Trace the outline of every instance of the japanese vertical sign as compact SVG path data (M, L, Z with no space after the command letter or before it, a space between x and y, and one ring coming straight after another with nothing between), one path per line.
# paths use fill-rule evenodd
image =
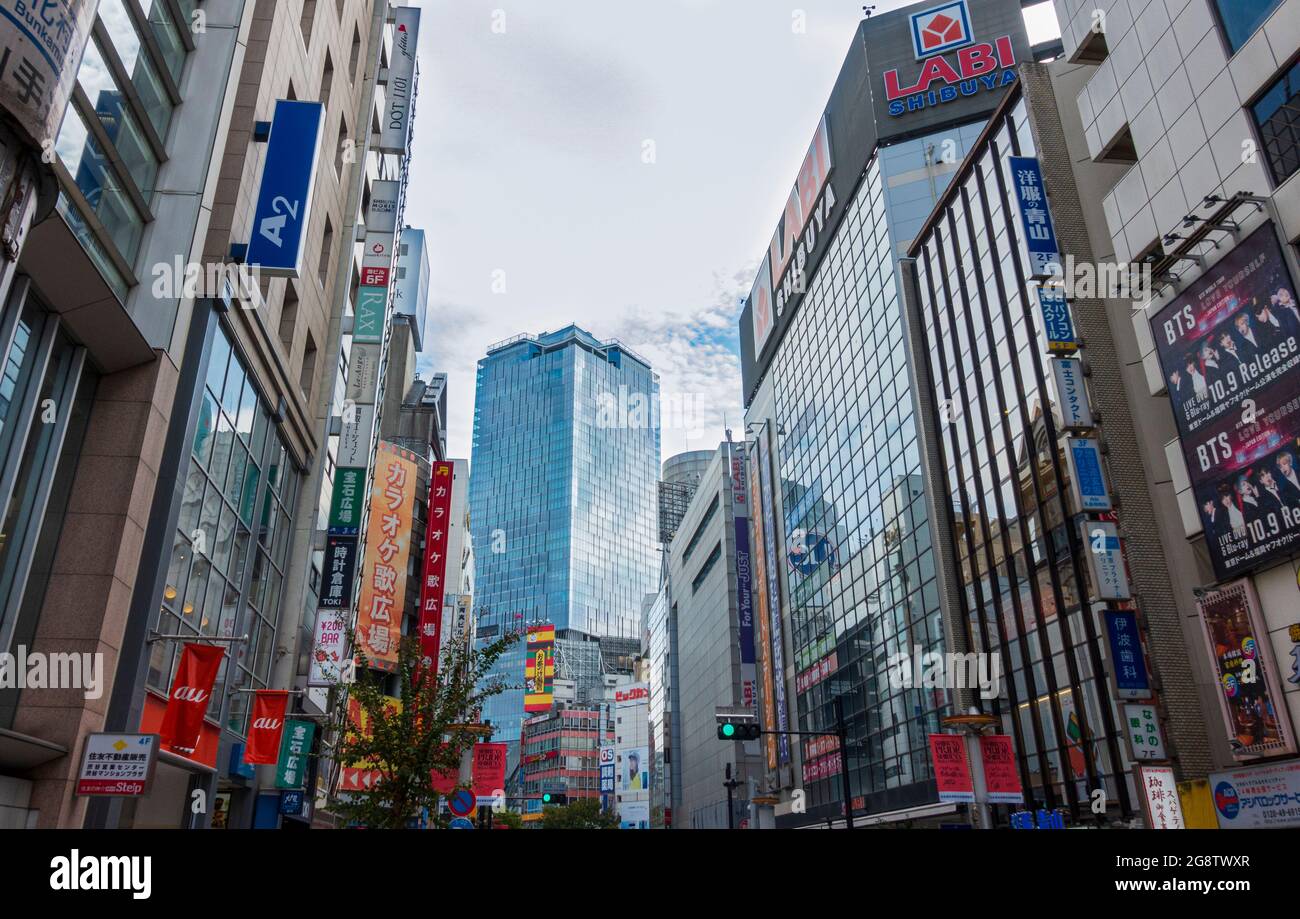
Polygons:
M1146 664L1135 611L1108 609L1103 614L1118 697L1124 699L1146 699L1151 695Z
M42 148L58 134L95 18L98 0L0 0L0 104L36 146Z
M779 575L780 566L776 542L773 481L767 446L768 427L765 427L757 442L763 528L763 545L765 558L769 624L773 698L775 703L776 724L779 731L784 732L789 730L788 706L787 706ZM792 756L788 734L782 733L776 736L780 765L788 765Z
M370 668L394 673L397 665L410 545L417 467L413 453L381 440L378 447L375 465L356 630L360 653L364 655Z
M285 727L276 773L276 787L283 789L304 789L308 770L308 762L316 725L309 721L289 720Z
M1070 354L1078 351L1078 343L1069 304L1063 288L1050 286L1039 286L1037 293L1049 352L1056 354Z
M1245 579L1204 594L1197 600L1207 648L1219 687L1219 699L1233 758L1242 761L1297 753L1276 673L1268 632L1263 623L1253 586Z
M1011 188L1019 207L1022 229L1032 277L1042 279L1060 273L1061 258L1048 203L1041 167L1037 157L1008 157Z
M422 580L420 590L419 632L423 662L436 679L441 644L442 610L446 590L447 548L451 517L451 499L454 474L453 464L449 462L435 462L431 469L428 503L428 528L426 537Z
M553 705L554 649L555 629L553 625L530 629L527 636L527 653L525 663L524 708L525 712L540 712L549 711Z
M1185 827L1174 771L1171 767L1155 766L1140 766L1136 769L1144 811L1151 829L1181 829Z
M320 609L341 610L350 608L356 563L357 541L355 536L328 535L326 545L322 585L319 605Z

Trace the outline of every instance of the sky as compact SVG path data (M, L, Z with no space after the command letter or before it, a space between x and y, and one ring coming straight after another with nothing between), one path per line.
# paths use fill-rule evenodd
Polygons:
M523 333L551 331L575 323L601 338L617 338L649 361L661 378L663 460L686 450L715 449L728 426L744 437L737 318L862 15L862 2L830 0L408 0L423 9L419 50L420 80L405 221L427 233L432 278L421 374L448 373L448 455L470 458L476 364L492 344ZM1029 14L1032 41L1059 33L1049 2ZM903 0L876 0L877 13L909 5Z

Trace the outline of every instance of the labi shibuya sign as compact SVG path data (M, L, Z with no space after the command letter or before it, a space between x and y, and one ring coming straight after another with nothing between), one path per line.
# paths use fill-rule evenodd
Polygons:
M44 149L57 134L72 91L94 20L98 0L0 0L0 105L16 122L33 144Z
M898 70L885 71L884 80L889 114L896 117L1006 86L1016 81L1016 59L1011 34L1000 36L989 42L976 42L968 3L964 0L953 0L910 16L911 37L916 58L922 62L920 74L913 83L905 83Z

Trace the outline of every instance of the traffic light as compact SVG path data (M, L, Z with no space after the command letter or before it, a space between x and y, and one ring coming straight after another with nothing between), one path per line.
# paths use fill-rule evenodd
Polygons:
M752 713L733 713L727 714L717 713L717 738L726 741L746 741L759 739L762 733L761 727Z
M543 807L552 805L563 806L567 804L567 794L559 793L544 792L541 797Z

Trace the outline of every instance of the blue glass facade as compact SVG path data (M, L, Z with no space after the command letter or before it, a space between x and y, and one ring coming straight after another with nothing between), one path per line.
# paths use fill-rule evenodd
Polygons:
M867 811L879 811L931 799L927 735L937 731L951 701L944 690L892 687L886 663L895 652L941 651L944 643L929 522L908 371L896 262L925 221L965 153L981 133L982 122L880 148L873 159L772 363L780 499L784 517L777 545L824 536L830 547L826 560L815 566L786 566L798 730L825 730L834 726L833 693L843 691L853 758L850 763L851 793ZM810 807L836 813L843 799L837 752L820 743L804 742L801 784Z
M520 337L491 349L478 366L470 490L470 528L475 550L478 636L485 641L537 622L552 622L561 636L568 630L593 636L640 638L642 600L658 587L657 483L660 459L658 419L659 381L647 363L617 342L603 342L575 326L552 333ZM496 669L514 688L490 701L484 711L499 740L518 741L522 718L523 644L517 644ZM565 678L563 663L557 659L557 678Z

